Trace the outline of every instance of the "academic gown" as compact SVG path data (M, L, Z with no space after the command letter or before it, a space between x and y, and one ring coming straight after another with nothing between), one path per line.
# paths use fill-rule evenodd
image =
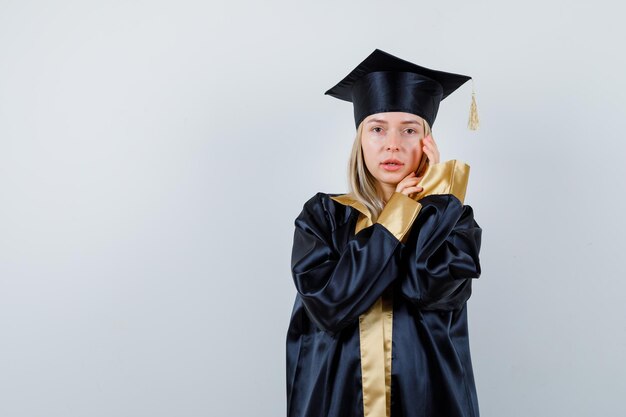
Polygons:
M469 175L469 165L455 159L429 166L420 184L425 189L413 198L398 192L393 194L376 221L372 222L366 206L348 194L317 193L307 201L296 219L291 262L292 276L297 291L286 338L287 417L479 417L479 409L468 340L467 301L470 297L472 280L481 276L479 254L482 230L475 220L472 207L463 204Z

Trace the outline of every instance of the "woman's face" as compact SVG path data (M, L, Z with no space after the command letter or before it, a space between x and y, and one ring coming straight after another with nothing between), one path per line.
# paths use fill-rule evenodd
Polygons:
M414 114L403 112L384 112L370 115L364 119L361 140L365 163L371 174L380 182L395 187L399 182L413 171L417 170L423 154L424 122L422 118ZM391 159L396 160L397 164L385 163Z

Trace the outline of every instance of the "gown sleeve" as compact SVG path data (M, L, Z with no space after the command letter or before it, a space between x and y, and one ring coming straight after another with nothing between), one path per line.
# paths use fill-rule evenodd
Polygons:
M409 270L401 284L401 293L408 299L423 309L451 310L460 308L471 295L471 279L480 277L481 271L479 255L481 243L482 230L474 218L472 206L463 204L469 171L469 165L452 160L439 164L433 165L433 170L423 180L425 191L418 200L422 207L412 232L416 234L415 245L411 247Z
M321 329L333 335L356 319L376 301L399 274L401 253L401 241L409 231L419 211L419 204L413 199L401 193L395 192L391 197L375 223L361 230L341 248L336 247L333 239L332 216L324 205L324 193L318 193L305 204L301 213L296 219L291 262L292 275L298 294L311 320Z

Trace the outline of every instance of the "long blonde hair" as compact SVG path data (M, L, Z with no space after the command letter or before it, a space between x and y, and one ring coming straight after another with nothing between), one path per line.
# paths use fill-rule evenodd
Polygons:
M351 196L365 205L369 210L372 216L372 221L375 222L383 209L385 204L383 198L378 192L376 186L377 179L372 175L365 164L362 147L362 136L364 121L362 121L358 127L349 160L348 167L348 175L350 192ZM422 174L428 160L425 154L424 154L417 172ZM424 138L431 133L431 129L426 120L422 119L424 126Z

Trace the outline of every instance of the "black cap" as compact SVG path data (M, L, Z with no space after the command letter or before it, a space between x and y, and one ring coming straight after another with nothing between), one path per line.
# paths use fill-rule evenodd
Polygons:
M355 68L341 81L324 93L333 97L353 103L356 128L369 115L382 112L400 111L415 114L425 119L432 128L438 111L440 101L446 97L471 78L469 76L434 70L417 65L392 55L379 49L375 49L372 53Z

